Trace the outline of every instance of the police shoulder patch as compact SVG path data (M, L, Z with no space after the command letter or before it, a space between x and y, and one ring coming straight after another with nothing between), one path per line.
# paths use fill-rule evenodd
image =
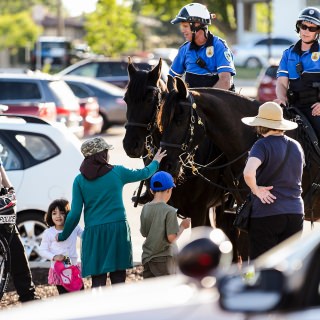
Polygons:
M231 62L232 61L232 57L230 52L231 51L227 50L225 52L224 50L224 55L228 62Z

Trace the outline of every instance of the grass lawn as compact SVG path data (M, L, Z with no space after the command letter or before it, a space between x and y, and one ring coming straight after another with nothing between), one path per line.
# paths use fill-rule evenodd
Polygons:
M261 69L259 68L249 69L251 68L236 67L236 73L237 71L236 77L239 79L256 79L259 74Z

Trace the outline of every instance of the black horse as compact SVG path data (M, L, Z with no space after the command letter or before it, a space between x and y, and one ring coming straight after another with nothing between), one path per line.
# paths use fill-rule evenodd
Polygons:
M167 93L165 86L160 80L161 68L161 58L159 64L149 71L141 70L137 70L129 59L128 67L129 81L125 95L125 100L127 104L127 117L126 132L123 142L123 147L129 157L143 157L145 163L148 163L154 152L160 145L161 136L156 122L156 118L160 107L160 103L164 100ZM183 183L177 183L177 187L174 188L170 202L174 207L178 208L178 213L182 216L192 218L192 227L210 224L209 217L209 209L220 204L225 196L225 190L209 185L200 178L192 174L192 170L187 169L183 178ZM212 143L209 139L204 139L194 157L196 161L202 164L206 164L217 158L221 153ZM221 170L210 171L210 179L219 181L221 174ZM217 162L221 161L220 157Z
M227 185L237 201L241 202L246 191L246 187L242 175L248 151L258 137L252 128L243 124L240 118L250 116L256 116L260 102L253 100L232 92L216 89L205 88L189 90L180 78L170 78L167 85L170 92L161 108L158 118L158 124L162 132L162 139L160 145L169 145L174 146L161 164L163 169L173 173L180 172L181 162L179 158L183 152L187 157L206 136L212 139L217 146L222 150L227 160L226 166L230 167L229 176L225 178ZM306 220L315 220L320 218L320 204L315 192L319 185L319 176L320 156L306 144L306 135L301 135L301 131L294 130L287 133L302 144L306 155L311 155L306 158L307 166L304 171L303 178L303 194L305 201ZM204 170L199 167L199 174L205 174ZM183 144L184 150L180 150Z

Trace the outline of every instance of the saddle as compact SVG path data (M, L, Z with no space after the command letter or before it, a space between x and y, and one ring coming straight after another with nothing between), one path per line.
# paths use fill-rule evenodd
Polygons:
M298 124L298 127L299 135L302 136L307 150L304 150L310 152L310 147L320 158L320 153L319 140L312 126L304 114L297 108L293 106L288 107L290 108L284 108L284 113L286 117L286 118L290 119L294 121Z

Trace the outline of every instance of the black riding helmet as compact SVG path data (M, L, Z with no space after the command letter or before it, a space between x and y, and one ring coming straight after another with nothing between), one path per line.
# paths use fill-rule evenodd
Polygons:
M207 25L211 25L211 15L205 6L201 4L197 3L192 3L185 6L181 9L176 17L170 23L175 24L183 22L189 22L190 24L191 30L194 34L198 31L202 29L205 33L206 38L207 36ZM200 25L196 27L194 23L199 23Z
M310 23L312 23L320 27L320 13L319 9L312 7L308 7L304 9L303 9L299 15L299 16L296 22L296 32L299 33L300 31L300 23L304 21L306 21Z

